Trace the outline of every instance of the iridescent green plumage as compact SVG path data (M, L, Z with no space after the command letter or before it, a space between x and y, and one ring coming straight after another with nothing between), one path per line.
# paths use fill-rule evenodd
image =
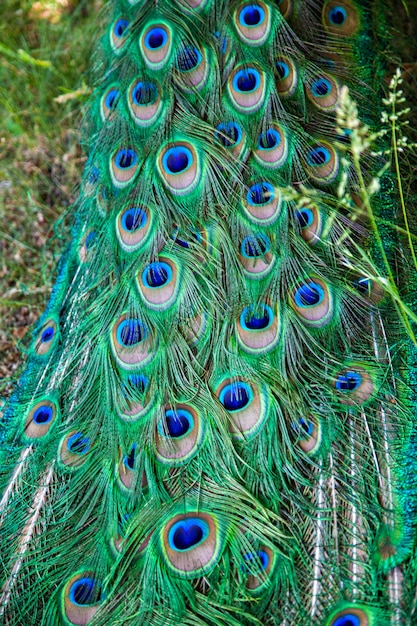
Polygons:
M381 163L365 147L365 133L350 103L345 83L371 129L379 124L379 77L382 72L375 37L375 3L328 0L324 2L139 1L115 0L110 24L95 58L98 82L86 122L88 161L75 214L74 236L63 259L54 294L35 334L31 359L7 411L3 428L0 520L2 536L2 614L7 624L228 624L367 626L401 623L411 612L409 584L403 581L414 542L415 486L405 466L412 446L411 394L400 379L401 359L411 360L414 349L404 321L391 304L397 288L385 278L391 258L373 222L394 198L385 173L370 209L370 194ZM393 342L406 346L393 354Z

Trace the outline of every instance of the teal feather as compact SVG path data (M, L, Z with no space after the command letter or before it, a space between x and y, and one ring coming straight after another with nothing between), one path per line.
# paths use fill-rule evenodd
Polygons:
M73 237L64 255L49 305L35 329L27 367L4 414L1 433L0 500L1 561L0 614L7 625L33 624L78 626L87 624L377 626L414 623L413 564L417 496L414 475L415 360L413 298L402 277L390 237L403 249L401 230L381 236L385 224L398 222L390 174L379 175L380 188L370 209L366 189L381 167L376 157L354 145L378 128L381 96L378 79L385 73L375 34L384 22L380 2L345 0L308 1L114 0L109 25L95 56L97 82L84 126L88 159L74 216ZM369 128L365 131L348 108L346 84Z

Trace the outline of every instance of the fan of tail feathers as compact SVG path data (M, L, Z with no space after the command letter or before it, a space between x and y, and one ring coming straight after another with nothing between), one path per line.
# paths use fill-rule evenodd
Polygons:
M407 293L400 279L388 280L389 267L395 267L393 230L387 227L397 216L390 173L383 174L371 211L366 187L382 164L365 152L358 167L358 125L353 108L347 113L346 84L370 129L378 123L382 74L376 40L384 29L380 6L371 1L329 0L236 2L223 0L115 0L109 7L109 25L95 56L97 83L85 125L88 160L74 217L73 238L62 260L50 302L35 331L28 364L4 415L1 434L0 573L0 615L5 625L178 625L387 626L413 620L415 575L412 563L416 493L413 416L416 353L391 294ZM416 283L414 273L402 282Z

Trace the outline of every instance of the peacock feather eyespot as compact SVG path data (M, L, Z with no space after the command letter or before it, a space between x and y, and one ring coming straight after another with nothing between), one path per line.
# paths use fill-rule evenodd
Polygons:
M363 278L359 278L352 283L354 287L361 295L365 295L369 296L371 292L372 287L372 283L371 279L362 277Z
M216 141L232 152L233 156L237 159L244 159L244 156L247 150L246 145L246 137L241 127L238 123L231 121L227 122L222 122L216 126L215 135Z
M80 242L78 254L81 263L84 263L88 261L93 247L95 243L96 239L96 231L90 229L85 232Z
M335 35L348 37L352 36L358 31L360 24L360 17L358 11L352 3L348 0L328 0L323 4L322 15L323 25L328 32Z
M117 331L117 338L120 344L126 347L130 347L134 346L143 341L143 340L146 335L146 331L144 326L140 320L132 318L123 320L118 326Z
M137 277L137 281L141 297L146 305L150 308L156 310L166 310L176 302L180 286L179 275L179 266L171 257L160 257L158 261L149 264L145 268Z
M137 444L133 444L128 454L124 455L119 463L118 463L116 472L118 484L123 491L130 491L136 486L137 480L137 473L136 469L137 459L137 452L138 448Z
M35 403L30 409L25 421L24 432L26 438L35 439L46 437L58 414L58 406L56 402L49 398L45 398Z
M102 583L96 577L93 571L83 571L77 573L68 580L63 589L62 596L62 608L66 618L71 625L76 626L85 626L93 617L98 610L104 598Z
M188 404L179 403L174 406L169 406L165 407L163 418L158 423L155 439L156 451L156 457L162 464L173 466L178 466L192 459L198 452L202 444L204 433L204 425L200 413L192 406Z
M257 146L253 153L257 161L262 165L270 169L276 169L281 167L287 163L288 153L288 143L285 131L277 124L274 125L260 133L258 139Z
M270 8L262 2L251 3L246 2L236 10L234 17L234 24L239 37L245 43L250 46L259 46L265 43L269 36L271 29L271 15Z
M149 384L149 380L147 376L140 374L135 373L129 375L124 385L125 395L133 395L131 396L143 395L146 391Z
M339 106L340 92L337 81L329 75L324 73L317 76L307 85L306 90L307 95L310 101L319 109L328 112L333 111Z
M334 181L338 174L339 170L339 158L337 153L331 144L325 141L320 141L320 143L313 144L306 153L305 158L305 169L311 179L319 184L328 184Z
M223 547L218 518L212 514L199 511L188 511L190 512L177 514L162 526L159 537L163 555L167 566L175 575L185 578L195 578L209 573L219 560Z
M146 396L149 386L149 380L147 376L140 373L130 373L123 381L121 387L121 391L124 401L120 410L119 408L119 416L123 421L132 422L137 420L150 410L151 405Z
M142 320L137 317L131 316L125 313L114 323L111 333L111 343L113 354L122 368L127 369L131 369L143 366L151 360L154 356L153 345L154 340L147 326Z
M178 409L175 411L169 409L165 411L165 425L168 436L172 438L178 438L183 437L189 433L193 429L194 421L192 413L185 409ZM160 427L160 433L161 431L161 425Z
M246 330L251 330L255 331L267 329L272 324L274 317L272 310L268 305L259 305L261 306L252 305L244 309L240 317L240 325Z
M297 315L307 326L314 327L323 327L333 320L334 312L333 298L331 290L325 281L322 279L314 277L300 282L293 289L290 298L290 304Z
M258 279L265 277L274 267L275 257L271 252L271 243L269 238L265 234L261 233L256 235L249 235L244 238L241 243L240 248L239 260L243 267L246 275L251 278Z
M238 440L250 440L260 431L264 424L267 417L269 404L268 399L268 395L264 387L237 377L233 377L225 376L217 385L214 392L229 415L228 427L233 439Z
M256 594L262 591L265 586L269 584L269 580L275 567L276 556L270 548L266 546L262 546L259 550L245 554L243 557L242 570L246 575L246 588L252 593Z
M278 0L277 4L280 12L285 19L289 19L291 16L292 12L294 8L294 0Z
M100 111L102 120L105 121L110 119L116 108L120 99L120 92L118 88L113 86L108 88L104 94L101 99Z
M249 259L250 258L255 258L262 257L270 251L271 247L270 241L268 237L264 234L260 234L255 236L248 236L244 238L241 244L241 255Z
M110 173L113 184L118 188L123 188L129 185L135 177L138 171L139 161L137 153L133 148L125 147L116 151L111 158L110 165Z
M207 61L207 54L204 48L199 49L194 46L188 45L184 45L180 50L176 59L176 65L178 73L178 85L184 90L190 92L199 91L205 87L207 83L209 75L209 65Z
M310 414L306 417L300 417L297 421L292 423L292 427L298 438L296 444L309 456L315 456L320 451L322 440L322 430L319 418Z
M227 84L228 93L233 106L238 111L242 113L249 114L256 112L263 106L266 95L266 79L264 73L253 66L245 66L237 66L230 74Z
M126 18L122 17L114 22L111 28L110 33L110 41L113 51L118 54L126 41L128 33L129 22Z
M134 81L129 88L128 97L128 107L133 119L137 125L143 128L147 128L151 126L155 123L160 120L163 103L160 93L159 88L155 83L139 79Z
M379 611L375 611L373 607L368 607L360 604L348 603L342 603L339 607L334 610L328 619L324 622L324 626L378 626L383 623L385 626L385 620L380 620L381 616Z
M145 62L150 69L157 70L164 68L171 60L172 54L172 44L173 36L171 28L165 22L149 24L144 30L140 38L139 44L141 52Z
M264 225L268 225L276 221L279 217L282 203L281 196L279 189L275 187L270 183L266 181L263 181L252 184L247 191L243 206L245 212L252 222L258 223Z
M164 183L173 195L186 195L193 191L200 182L202 173L197 152L193 145L187 142L176 142L165 145L160 151L157 161L158 170Z
M325 293L324 294L324 290L319 283L309 282L310 283L303 284L297 288L294 295L294 299L296 306L301 308L319 305L323 302Z
M295 211L294 216L301 230L301 235L304 240L307 243L314 246L320 239L322 233L323 223L321 212L317 205L313 204L308 204L310 205L300 207Z
M347 363L345 367L336 372L333 382L333 387L337 394L339 402L344 405L351 406L362 405L372 398L376 390L376 383L369 367L364 364L352 362Z
M220 143L226 148L234 147L241 142L243 133L241 127L237 123L233 122L228 122L226 123L221 123L216 127L215 136L216 141Z
M170 266L166 263L162 262L157 262L149 264L142 275L142 279L145 285L150 288L157 288L162 286L168 283L172 280L172 270Z
M335 387L338 391L346 392L350 393L358 389L362 381L362 376L358 372L350 371L346 371L338 376L336 380Z
M244 351L250 354L260 354L268 352L277 346L281 333L281 323L277 305L273 307L266 303L260 303L244 308L236 322L237 339L240 346Z
M57 321L53 318L49 318L43 325L40 331L35 339L34 345L34 349L35 353L39 356L43 356L49 354L56 344L58 337L59 333Z
M351 283L353 288L359 293L361 297L375 304L379 303L383 298L385 294L384 290L380 283L368 277L360 276L354 278Z
M69 469L74 469L83 465L86 461L91 450L92 444L90 438L82 433L81 431L74 430L66 435L61 442L59 449L59 459L62 464Z
M288 97L293 95L297 89L298 79L297 70L293 61L288 57L281 55L275 59L276 85L278 93L281 97Z
M219 399L226 410L230 412L235 411L239 411L247 407L253 401L253 393L250 385L242 381L237 381L225 385L220 392Z
M152 215L150 211L147 207L139 206L131 206L122 210L118 215L116 219L116 231L119 243L125 251L130 252L136 250L143 245L149 237L151 231Z
M130 470L134 470L135 468L136 453L137 449L137 444L134 444L131 449L128 455L126 455L123 459L123 464Z

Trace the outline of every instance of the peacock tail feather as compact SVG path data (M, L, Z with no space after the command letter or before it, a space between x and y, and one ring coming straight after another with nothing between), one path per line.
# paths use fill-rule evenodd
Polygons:
M385 27L382 3L371 0L257 0L115 0L108 5L109 25L95 54L96 85L84 126L88 159L74 212L72 239L60 263L51 300L35 329L28 364L3 417L1 435L1 567L0 616L7 626L161 625L374 626L413 624L416 576L413 566L417 497L414 418L416 409L415 266L403 262L408 250L398 206L394 179L383 159L387 138L379 133L384 69L381 52Z

